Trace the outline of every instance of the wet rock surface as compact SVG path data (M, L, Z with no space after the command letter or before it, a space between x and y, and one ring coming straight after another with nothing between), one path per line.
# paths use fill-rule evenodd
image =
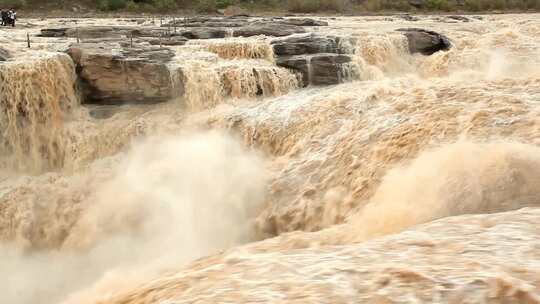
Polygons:
M351 56L344 54L349 50L342 44L343 38L334 36L326 36L314 34L296 35L272 41L272 45L277 65L294 70L300 74L303 85L329 85L341 83L347 79L351 75L347 71L346 65L352 61Z
M416 53L420 53L424 55L431 55L436 52L441 51L445 51L450 49L452 45L447 37L443 35L433 31L417 28L404 28L396 30L404 33L408 40L409 46L409 50L412 54Z
M351 62L352 58L347 55L341 54L319 53L321 54L304 55L290 56L278 58L275 63L279 66L288 68L300 73L301 79L304 86L311 85L329 85L338 84L350 79L351 74L347 72L345 65Z
M1 47L0 48L0 61L4 61L8 60L11 56L10 52L5 49Z
M286 56L306 54L325 53L345 53L346 51L340 45L340 41L342 38L334 36L325 36L313 34L309 34L305 35L296 35L281 39L277 39L271 42L275 56Z
M138 45L134 48L126 47L113 43L105 43L93 44L85 43L83 44L74 44L69 48L68 53L77 65L77 72L82 82L85 102L90 103L110 104L127 103L151 103L165 101L174 97L180 91L173 87L175 74L168 68L167 64L174 55L170 49Z

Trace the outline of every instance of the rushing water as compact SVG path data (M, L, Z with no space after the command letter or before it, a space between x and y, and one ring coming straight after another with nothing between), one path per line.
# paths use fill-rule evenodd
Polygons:
M115 107L112 117L100 120L91 115L97 106L82 106L77 95L74 66L69 57L54 52L64 49L72 40L33 38L31 51L25 48L26 31L34 33L42 26L64 24L70 20L28 20L28 29L0 31L0 42L15 40L6 47L18 55L15 61L0 64L0 126L2 130L0 153L0 265L2 302L18 304L35 303L159 303L163 301L190 302L203 294L207 302L277 301L285 293L291 301L352 302L360 300L386 303L414 301L460 303L459 298L470 295L473 303L483 303L483 281L494 299L501 293L515 301L538 301L538 255L521 243L528 241L537 251L540 241L526 226L537 213L536 209L489 218L476 226L476 220L462 217L362 245L356 244L449 216L507 211L540 204L540 106L540 18L537 14L487 16L465 23L443 23L437 17L423 16L417 23L384 17L357 17L329 19L330 26L311 30L350 38L354 59L348 70L359 78L336 86L300 88L294 73L274 65L270 42L262 37L214 39L173 47L176 54L170 68L182 67L186 78L184 98L157 105L128 105ZM429 56L409 55L406 39L394 29L413 26L435 30L451 38L454 48ZM523 260L523 272L515 271L511 255L479 253L459 261L472 264L453 265L458 247L473 243L475 252L482 249L481 243L492 251L509 252L514 243L517 257ZM367 285L350 278L387 271L401 280L381 296L369 288L387 285L380 276ZM254 243L202 261L179 273L186 262L249 242ZM403 244L432 248L434 262L413 268L429 258ZM488 271L508 271L503 275L480 272L483 256L497 266ZM77 20L78 24L128 24L127 20ZM482 231L498 220L503 224L498 231ZM460 235L460 227L470 227L470 234ZM432 272L451 281L437 281ZM386 265L400 260L399 268Z

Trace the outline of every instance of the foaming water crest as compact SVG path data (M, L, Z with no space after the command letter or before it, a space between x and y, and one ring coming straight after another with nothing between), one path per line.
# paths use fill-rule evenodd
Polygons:
M148 279L171 266L177 266L191 260L250 240L250 221L264 199L265 187L265 177L262 161L253 153L245 150L234 140L220 133L205 133L181 137L155 138L136 144L120 163L113 178L102 183L84 203L84 207L59 251L17 252L13 246L0 247L2 277L4 281L0 284L3 301L14 304L39 303L57 303L70 293L84 286L90 286L102 277L103 281L95 286L100 292L82 292L73 296L67 303L82 303L90 298L105 296L141 279Z
M74 87L75 81L74 67L70 58L63 54L54 54L41 56L27 61L15 61L0 65L0 127L2 131L0 139L1 145L0 150L1 168L11 170L24 171L36 173L44 170L60 168L63 164L63 142L61 138L63 118L78 102Z
M360 74L364 80L380 79L384 76L390 76L397 75L413 71L412 57L408 52L408 41L403 35L387 34L385 35L369 35L358 37L356 44L357 46L355 51L356 55L356 60L360 69Z
M189 45L200 45L206 48L208 51L216 54L223 59L264 59L273 62L273 51L271 45L267 40L257 39L252 39L233 38L225 40L197 40L188 42Z
M231 64L210 66L205 63L197 62L185 66L184 70L185 84L185 101L190 109L198 110L210 108L215 106L226 98L231 97L236 99L243 98L251 98L259 96L263 97L284 95L299 86L298 81L294 74L290 71L284 68L268 65L262 65L254 66L240 62L236 65Z
M222 90L220 77L216 70L205 63L199 62L193 62L185 66L183 70L184 75L185 93L184 99L188 107L192 109L203 109L215 106L220 100Z
M414 225L445 217L464 214L489 213L513 210L528 206L540 206L540 190L537 186L540 181L540 147L513 142L479 143L461 141L424 152L407 166L394 169L388 172L381 184L370 201L359 214L353 216L350 220L354 228L349 237L356 240L365 240L381 235L397 232Z
M250 97L254 97L258 95L267 96L277 96L287 94L290 90L298 87L298 81L294 74L287 70L288 69L273 66L251 67L227 67L221 70L221 74L225 95L235 98Z

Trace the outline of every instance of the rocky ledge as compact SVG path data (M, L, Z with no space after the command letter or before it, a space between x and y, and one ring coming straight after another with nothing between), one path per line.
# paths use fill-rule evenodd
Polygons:
M445 51L451 49L451 44L448 38L443 35L433 31L417 28L405 28L396 30L404 33L408 40L409 46L409 51L414 54L415 53L420 53L424 55L431 55L439 51Z
M136 45L132 47L123 46L118 43L108 42L106 43L88 43L74 44L69 48L68 53L76 64L77 73L80 78L85 102L90 103L108 104L127 103L149 103L165 101L176 97L182 93L180 77L168 67L168 63L174 55L174 52L168 49L146 45Z
M354 41L347 37L312 33L306 33L305 25L315 26L326 24L312 19L282 19L278 18L248 22L249 18L224 18L219 21L211 18L194 18L187 23L193 25L204 24L204 27L194 26L175 29L160 27L115 27L99 26L42 30L42 35L56 37L72 37L76 35L84 35L83 43L72 45L68 52L76 64L86 102L103 104L155 102L165 101L183 95L183 77L180 69L171 69L169 63L175 52L163 46L183 45L190 39L207 39L233 37L265 36L274 37L269 40L273 51L275 64L294 71L302 86L315 85L332 85L359 78L358 70L354 61ZM451 48L451 43L447 37L433 31L417 28L397 29L407 38L410 52L428 55ZM226 28L209 26L219 22L233 22L235 27ZM0 59L6 58L0 51Z
M291 69L298 73L303 86L312 85L329 85L341 83L355 77L349 65L352 61L350 44L342 37L313 34L295 35L280 39L277 39L271 42L273 49L277 65Z
M306 32L305 26L327 26L327 22L315 20L310 18L284 19L275 18L271 19L226 18L213 18L197 17L199 18L179 19L161 26L89 26L55 27L42 29L38 36L43 37L57 38L62 37L96 38L119 37L148 37L181 36L190 39L206 39L223 38L227 36L244 37L248 37L262 35L266 36L279 37Z

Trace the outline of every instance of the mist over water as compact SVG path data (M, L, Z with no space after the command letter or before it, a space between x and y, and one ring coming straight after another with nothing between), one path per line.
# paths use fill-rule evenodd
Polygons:
M531 266L509 279L496 271L519 268L505 254L516 239L529 240L532 249L537 243L519 223L483 232L482 237L459 234L475 224L460 217L443 222L445 218L469 214L485 215L533 206L532 214L540 202L540 107L540 28L538 14L488 16L468 23L445 23L437 21L438 16L423 16L419 22L404 21L395 17L339 17L317 31L322 34L343 35L351 42L352 60L343 73L359 77L339 85L303 88L292 71L275 66L270 41L262 37L192 40L184 46L175 46L171 69L182 67L185 97L156 105L127 105L115 108L109 118L97 119L89 114L97 108L79 105L73 64L66 55L48 56L70 42L60 40L55 44L36 38L37 54L16 43L8 47L25 55L0 66L0 127L4 127L0 160L0 302L18 304L165 303L170 300L221 302L274 302L285 293L293 299L361 301L396 299L405 303L439 301L421 294L439 295L442 303L458 303L459 295L445 298L448 286L465 285L463 295L482 291L482 280L488 281L490 299L498 299L499 292L515 302L536 292ZM454 46L449 51L426 56L409 54L407 40L394 29L413 26L432 29L447 35ZM481 272L482 258L459 248L493 239L490 245L499 268ZM535 251L524 248L521 257L529 265L537 260ZM79 24L121 23L128 21L88 19ZM433 268L420 269L425 253L433 257ZM420 231L434 222L438 239ZM455 251L465 256L462 264L453 265ZM64 25L60 20L34 21L38 24ZM528 210L512 214L530 222ZM378 297L358 297L392 288ZM368 280L361 277L368 272L382 275ZM487 218L479 227L497 225ZM24 31L13 32L23 42ZM423 238L423 242L410 241L410 236ZM399 259L389 253L398 247ZM411 286L416 293L400 292ZM398 261L394 268L384 264ZM470 298L479 303L486 298Z
M118 291L124 285L134 284L139 279L147 279L170 266L176 267L192 260L251 240L250 223L263 202L265 193L265 171L262 160L254 153L245 150L233 139L221 133L212 132L183 136L150 138L134 145L118 165L113 177L91 191L92 195L73 226L69 230L61 248L50 251L21 251L8 244L2 245L0 268L4 275L1 284L2 299L10 303L57 303L71 293L98 280L107 281L106 288L100 288L100 295Z
M359 214L355 215L349 220L354 226L350 237L356 240L364 240L399 231L415 225L454 215L493 213L540 205L540 191L537 186L540 181L540 149L535 146L512 142L477 143L465 141L459 142L423 152L408 165L390 170L386 175L370 201Z

